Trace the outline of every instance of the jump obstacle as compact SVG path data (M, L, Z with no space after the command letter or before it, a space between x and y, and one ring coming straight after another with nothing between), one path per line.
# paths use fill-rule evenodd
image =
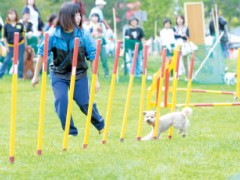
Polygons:
M240 95L240 49L238 58L237 75L236 92L221 91L192 89L192 78L194 63L194 53L192 54L188 85L188 89L181 88L177 88L178 84L178 77L179 61L181 53L178 46L174 51L173 59L167 63L166 60L166 50L163 51L163 60L161 68L153 77L152 85L148 88L147 97L147 109L157 108L156 123L158 123L158 119L161 114L161 108L171 108L171 111L175 111L175 107L186 106L193 106L197 107L210 106L239 106L240 103L201 103L203 104L195 103L190 103L191 92L211 93L220 94L235 95L238 99ZM10 129L10 146L9 159L10 163L14 163L15 135L16 137L16 106L17 84L17 70L18 48L19 33L15 33L14 38L14 64L12 80L11 126ZM41 92L40 109L39 122L38 139L37 154L42 156L43 135L45 103L46 95L46 79L48 39L48 34L44 34L44 47L43 68ZM72 107L74 87L76 71L78 46L79 40L75 38L74 47L73 63L69 95L68 108L63 144L63 150L67 150L68 141L68 137ZM97 77L98 65L101 43L98 39L97 44L96 59L94 60L92 81L91 85L89 106L84 137L83 148L86 149L89 141L89 133L91 119L91 115L94 98L94 94ZM106 124L103 135L102 144L106 144L108 131L109 131L110 117L114 92L119 56L121 42L119 40L117 44L113 73L112 71L112 77L106 117ZM134 77L134 73L136 62L139 43L135 45L133 63L129 83L121 131L120 138L120 142L124 141L127 122L128 111L133 83ZM148 46L144 46L144 63L142 76L142 80L139 117L138 124L137 141L141 140L143 117L142 112L144 108L144 99L146 84L146 72L148 55L147 57ZM177 104L176 99L177 91L186 91L187 93L186 102L182 104ZM172 88L170 88L170 71L173 72ZM171 103L168 103L168 92L172 93ZM155 127L153 139L156 139L157 135L157 131ZM169 138L172 138L172 128L169 129ZM156 95L157 97L153 103L152 97ZM162 100L162 95L163 97L163 103Z

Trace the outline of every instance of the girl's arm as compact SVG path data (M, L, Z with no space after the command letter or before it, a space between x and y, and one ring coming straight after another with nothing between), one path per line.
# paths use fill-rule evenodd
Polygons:
M37 83L38 85L39 79L39 74L42 68L43 62L43 57L39 55L38 58L35 69L34 75L31 82L32 86L35 87L36 85Z

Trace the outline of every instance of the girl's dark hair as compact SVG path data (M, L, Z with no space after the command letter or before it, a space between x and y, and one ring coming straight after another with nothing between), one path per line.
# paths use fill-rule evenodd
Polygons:
M164 25L169 22L171 25L171 20L169 18L165 18L163 24Z
M10 23L11 22L8 16L8 14L13 13L11 12L15 13L16 16L15 21L18 22L19 20L17 11L15 9L12 9L8 10L8 11L6 19L6 23Z
M178 25L177 20L179 17L183 20L183 26L185 23L185 19L183 15L178 15L176 18L176 25Z
M48 23L52 24L53 23L57 16L55 14L51 14L49 18L48 19Z
M99 14L95 13L94 13L90 16L93 17L97 17L98 18L98 22L100 22L100 19Z
M81 18L81 12L80 12L78 7L74 4L70 2L65 2L67 3L63 3L58 14L56 18L56 22L54 26L54 27L61 26L62 29L67 31L71 29L74 29L75 26L82 27L82 17L79 26L78 24L77 26L75 19L75 15L76 13L80 13Z
M33 6L33 8L38 12L39 12L38 9L35 4L35 0ZM28 0L26 0L26 6L28 6Z

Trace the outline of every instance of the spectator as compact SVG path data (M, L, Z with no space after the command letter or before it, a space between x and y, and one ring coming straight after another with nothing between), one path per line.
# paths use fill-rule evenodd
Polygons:
M143 48L143 44L145 44L144 34L143 30L139 27L138 26L139 22L137 18L134 17L129 20L129 28L125 30L125 51L127 51L127 53L130 59L131 64L130 69L133 69L131 68L132 64L132 60L134 55L135 44L138 43L139 43L139 49L137 58L136 62L135 75L137 77L141 77L142 69L142 64L143 54L142 50Z
M22 19L20 19L20 22L23 24L25 32L26 32L26 36L27 36L31 37L33 33L33 25L30 21L30 11L27 9L25 9L22 13Z
M11 9L8 12L6 20L6 25L5 23L3 32L4 42L7 50L7 54L0 70L0 79L2 78L4 74L7 69L8 65L12 62L14 46L14 33L17 32L19 33L19 43L18 66L18 78L21 79L23 78L23 60L25 45L24 46L25 40L25 34L23 24L19 22L18 15L16 11L17 10Z
M108 78L109 74L109 71L107 62L106 45L106 41L105 36L106 30L105 25L101 22L100 21L98 14L95 14L95 13L91 15L90 28L90 32L92 35L94 39L101 39L102 41L100 56L100 58L104 72L104 77L107 78Z
M223 31L223 35L220 40L221 44L221 47L225 58L228 58L229 57L228 46L229 39L228 37L227 26L227 22L224 18L224 17L216 15L216 14L215 10L213 14L214 21L212 19L209 24L210 35L212 36L216 36L216 34L214 22L215 21L216 22L218 23L218 24L219 30L219 36ZM218 22L217 21L217 20L216 19L218 16Z
M166 48L167 52L167 56L170 57L172 57L173 53L173 50L175 45L175 41L174 32L172 28L171 27L171 20L169 19L165 19L163 24L164 26L164 27L160 32L160 39L162 48Z
M41 18L40 13L36 5L35 4L34 0L26 0L26 5L23 9L23 12L29 12L30 14L30 21L32 22L33 26L33 35L36 36L40 36L43 32L44 24Z
M96 47L95 42L89 33L81 27L82 23L82 20L79 9L72 3L64 3L61 7L59 13L57 17L55 27L50 29L49 36L49 46L48 48L49 52L53 52L53 60L50 67L51 69L51 84L55 99L55 109L61 122L62 128L64 131L65 127L66 120L68 101L68 94L70 83L72 64L72 60L74 44L74 40L77 36L80 40L78 47L78 57L77 62L75 88L74 95L74 99L78 106L84 114L88 114L89 96L88 81L87 72L88 66L85 58L91 61L91 65L96 55ZM104 121L103 117L99 113L96 104L94 104L93 107L91 122L99 132L99 133L103 132L104 126ZM44 40L39 46L39 52L38 50L39 57L36 66L34 76L32 82L33 87L38 83L39 79L39 74L42 67L43 60L44 44ZM69 134L75 136L78 134L78 130L74 125L73 119L71 119L70 128ZM97 79L96 87L96 91L98 91L100 87L98 80Z
M185 25L185 20L183 16L181 15L180 15L176 17L176 24L173 29L176 41L176 45L178 45L182 46L184 42L185 43L186 43L190 36L189 32L189 28ZM180 68L179 72L180 76L185 70L185 80L189 79L188 78L188 70L189 72L188 63L188 55L185 55L184 57L183 55L180 61Z
M107 1L101 0L96 0L95 3L95 7L91 9L89 16L89 19L91 19L92 14L98 14L99 18L99 21L104 21L104 16L102 10L107 3L105 2Z
M54 25L56 19L56 15L55 14L51 14L49 18L48 17L48 22L47 26L46 26L44 31L46 32L47 31Z

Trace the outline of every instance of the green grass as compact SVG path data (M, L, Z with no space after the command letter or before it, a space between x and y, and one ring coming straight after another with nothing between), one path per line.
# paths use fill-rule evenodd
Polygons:
M40 96L40 84L37 88L32 89L29 81L18 81L17 109L17 124L15 156L16 161L13 165L8 163L9 150L10 115L11 99L11 77L7 76L0 80L0 125L0 179L225 179L229 178L236 179L240 178L240 154L239 150L240 144L239 138L240 136L239 107L216 107L194 108L192 117L190 118L191 126L186 138L183 138L174 131L174 135L172 140L168 140L167 133L162 134L161 139L157 141L145 142L137 142L136 138L139 109L139 103L141 80L135 80L130 104L126 135L125 142L120 144L119 139L128 85L128 78L122 76L122 72L120 70L120 82L116 85L111 118L109 137L106 145L101 144L102 136L99 136L97 131L91 126L89 145L86 150L82 150L83 136L85 128L86 117L80 111L74 103L73 114L75 123L79 130L79 136L69 138L69 147L67 152L62 152L63 132L60 127L60 123L54 110L53 101L53 94L48 80L47 92L44 135L43 154L40 158L36 154ZM95 97L99 110L104 117L106 112L110 80L104 80L102 77L101 66L100 73L101 90ZM192 102L234 102L232 96L224 95L200 94L192 94ZM234 86L218 85L201 85L195 84L194 87L204 89L229 90L234 91ZM153 74L159 66L160 60L152 57L149 61L149 67L148 74ZM185 93L178 93L178 102L185 102ZM145 135L150 131L150 127L144 124L143 127L143 135ZM186 87L186 83L180 80L179 87ZM170 111L167 109L163 109L163 114ZM147 82L148 86L151 82Z

